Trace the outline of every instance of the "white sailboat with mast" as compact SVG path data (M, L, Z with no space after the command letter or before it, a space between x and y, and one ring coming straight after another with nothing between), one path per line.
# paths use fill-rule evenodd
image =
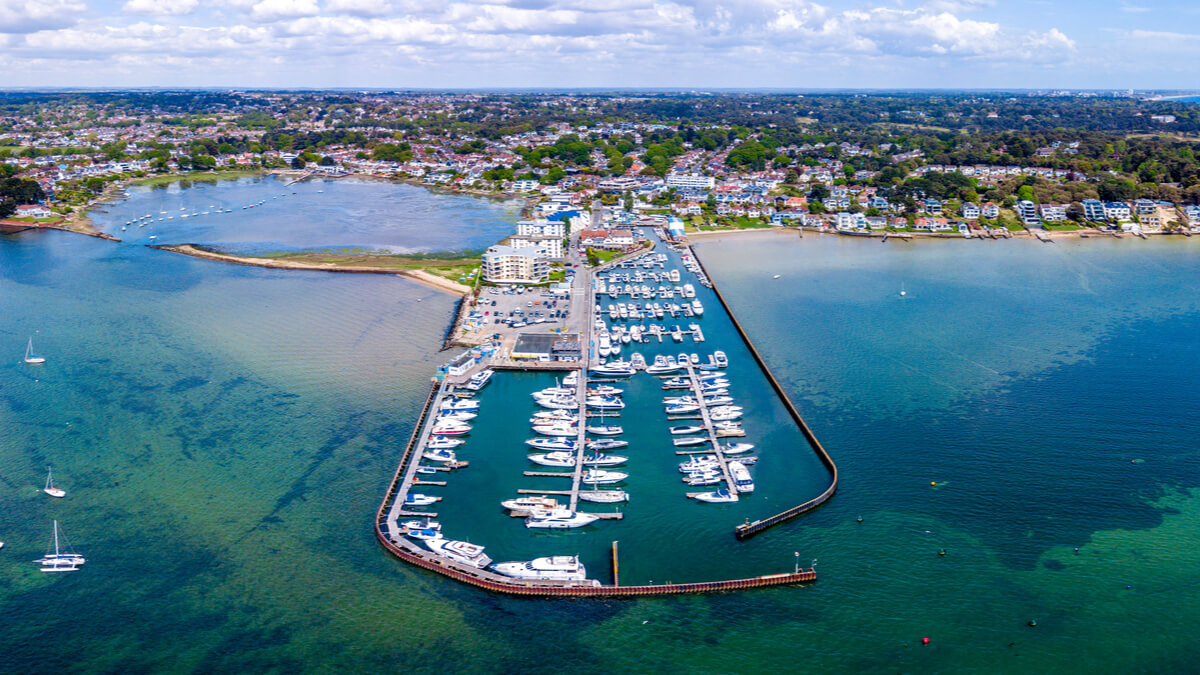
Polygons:
M47 552L46 556L33 562L40 564L42 572L57 572L74 571L86 562L85 558L71 551L70 547L66 540L66 536L62 535L60 544L60 534L57 519L54 523L52 545L53 553Z
M65 496L66 492L62 489L54 486L52 474L52 467L48 467L48 473L45 486L43 492L53 497L61 498Z
M47 360L43 357L37 356L33 353L32 337L30 337L28 342L27 349L24 359L25 364L43 364Z

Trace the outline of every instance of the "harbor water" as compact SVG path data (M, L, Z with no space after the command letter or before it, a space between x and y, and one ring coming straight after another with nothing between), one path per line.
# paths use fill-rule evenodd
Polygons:
M404 253L482 250L510 234L523 202L439 193L409 184L357 178L326 179L312 178L290 184L295 178L267 176L226 179L200 179L131 187L128 197L91 212L97 228L131 243L208 245L228 253L259 253L302 250L343 249Z
M628 517L573 533L531 534L496 505L519 487L558 486L522 475L532 391L554 383L551 374L499 374L482 394L483 408L461 456L472 463L436 492L448 535L484 544L498 561L577 551L604 582L607 544L620 539L622 582L683 581L776 572L817 558L818 583L738 594L631 600L531 600L494 596L397 562L376 544L371 523L434 371L451 354L438 352L454 299L395 277L277 271L226 265L58 232L29 232L0 239L0 391L0 623L7 671L294 671L513 671L551 664L574 672L1023 671L1187 671L1195 651L1189 630L1200 611L1200 521L1197 405L1200 241L1189 239L900 243L767 234L700 242L696 249L761 353L842 470L839 493L818 510L739 544L732 525L811 497L825 478L815 458L795 450L791 428L707 292L703 345L663 343L662 353L727 351L731 359L732 393L747 409L748 440L764 447L755 475L760 492L731 508L684 500L660 407L635 427L622 411L630 446ZM43 553L55 518L88 563L74 574L45 575L29 562ZM627 410L665 395L646 375L630 381ZM389 245L380 239L320 238L295 246ZM68 496L53 501L40 492L48 464ZM48 363L35 367L20 363L29 336ZM437 248L474 248L473 233ZM251 241L281 243L272 233Z

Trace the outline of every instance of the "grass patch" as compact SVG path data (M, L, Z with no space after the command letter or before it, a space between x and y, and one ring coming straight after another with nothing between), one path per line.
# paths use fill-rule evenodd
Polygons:
M1070 222L1051 223L1047 222L1042 224L1048 231L1075 231L1083 229L1080 225Z
M34 224L41 223L56 223L65 219L61 216L47 217L39 217L39 218L23 216L14 216L3 219L12 222L17 222Z
M472 275L479 276L480 262L478 257L464 257L462 253L397 254L376 253L345 249L343 250L296 252L277 252L249 255L243 257L260 258L315 265L330 265L340 267L370 267L403 270L421 270L454 281L472 285Z
M201 172L152 176L136 179L130 182L130 186L146 186L165 185L185 180L197 182L213 182L221 180L228 180L246 177L262 176L264 172L256 170L229 170L227 171Z

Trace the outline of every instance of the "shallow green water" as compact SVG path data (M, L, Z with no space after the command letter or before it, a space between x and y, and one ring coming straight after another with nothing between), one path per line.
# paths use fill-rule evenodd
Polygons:
M451 307L450 298L399 279L282 272L221 265L59 233L30 233L0 240L0 372L0 597L0 632L8 671L510 671L549 667L580 672L946 671L1188 671L1193 660L1200 508L1191 493L1200 481L1196 443L1199 241L931 242L898 245L833 238L757 239L701 243L699 251L757 345L842 469L842 489L828 506L741 545L725 524L669 529L656 510L657 483L634 484L630 520L569 541L588 555L621 538L623 577L768 571L789 565L792 551L819 560L817 585L730 595L629 601L528 601L487 595L392 561L374 542L370 523L428 382ZM520 448L492 446L473 433L469 468L445 492L450 510L460 489L508 490L520 483ZM55 517L89 562L81 572L49 578L27 562L42 553ZM503 557L527 555L523 527L488 507L468 533ZM542 386L536 375L499 380L488 389L479 426L511 424L492 402ZM51 462L68 497L52 501L37 491ZM37 370L20 363L25 340L32 333L49 363ZM706 350L733 343L713 334L714 317L705 316ZM638 455L640 473L665 456L660 448ZM672 485L662 508L691 507ZM662 526L656 532L633 533L641 522Z

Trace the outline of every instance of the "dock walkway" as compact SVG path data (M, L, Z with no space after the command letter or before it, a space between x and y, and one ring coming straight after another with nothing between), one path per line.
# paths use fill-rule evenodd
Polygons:
M737 494L736 486L728 467L728 463L725 457L710 416L707 403L705 403L703 391L700 382L693 365L689 362L686 366L686 371L691 383L692 391L700 409L702 424L712 445L712 453L716 456L730 494Z

